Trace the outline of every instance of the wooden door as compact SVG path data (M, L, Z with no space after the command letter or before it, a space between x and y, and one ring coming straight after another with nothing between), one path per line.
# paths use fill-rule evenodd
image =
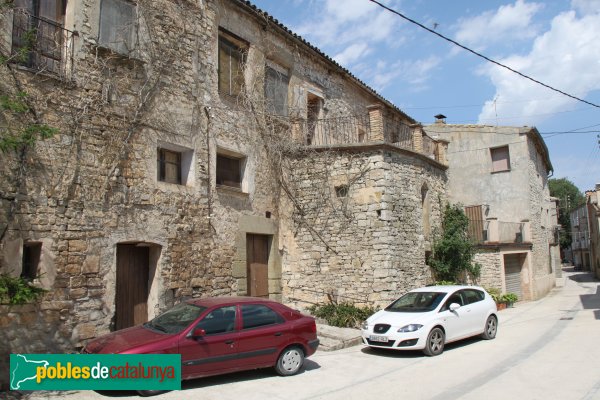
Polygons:
M269 293L268 288L268 265L269 243L269 236L248 234L247 237L247 284L248 288L247 292L249 296L262 297L268 297Z
M117 247L117 268L116 291L116 312L115 325L117 330L137 325L148 321L148 312L147 307L149 279L149 248L126 244L119 244Z

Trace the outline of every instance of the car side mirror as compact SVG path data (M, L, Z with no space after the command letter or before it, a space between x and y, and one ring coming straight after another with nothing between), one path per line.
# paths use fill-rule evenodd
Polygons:
M204 329L200 328L195 328L192 330L191 337L196 338L202 337L206 335L206 331Z
M449 307L450 312L451 311L455 311L461 307L458 303L451 303Z

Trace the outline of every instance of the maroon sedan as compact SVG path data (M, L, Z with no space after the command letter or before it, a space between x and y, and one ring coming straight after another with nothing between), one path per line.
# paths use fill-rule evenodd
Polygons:
M109 353L132 354L161 353L180 353L182 357L182 380L232 372L274 366L279 375L293 375L301 369L305 357L313 355L319 344L314 319L277 302L265 299L248 297L222 297L192 300L181 303L145 324L117 331L90 341L83 351L87 353Z

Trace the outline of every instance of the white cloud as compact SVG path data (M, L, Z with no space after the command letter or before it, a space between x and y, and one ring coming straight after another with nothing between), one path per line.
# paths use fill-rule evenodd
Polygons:
M550 29L542 35L536 38L528 55L506 57L501 62L544 83L579 97L584 98L589 92L600 89L600 40L600 13L591 14L578 18L574 10L557 15L552 21ZM547 118L550 113L564 111L565 108L586 107L584 105L516 75L504 69L489 64L483 69L483 73L489 76L496 88L496 104L491 100L486 103L479 116L480 123L498 122L502 124L521 125L535 125ZM516 117L507 121L506 117Z
M571 4L573 9L577 10L581 15L594 14L600 13L600 0L572 0Z
M382 42L400 40L393 37L392 32L399 20L392 14L383 10L373 3L363 0L327 0L312 5L320 8L319 17L294 28L295 31L319 47L329 50L337 51L335 58L341 64L347 67L369 54L371 48Z
M496 11L488 11L472 18L465 19L461 19L459 23L458 30L455 37L457 41L465 45L474 47L480 50L484 49L496 43L517 40L527 39L535 37L536 33L532 21L533 16L544 6L538 3L527 3L523 0L518 0L513 4L500 6Z
M339 53L333 57L336 61L342 65L348 65L358 60L362 57L366 56L370 52L368 44L361 42L352 44L344 49L341 53Z
M397 62L390 66L384 63L380 63L372 70L368 72L376 89L381 90L387 86L393 81L400 81L406 83L406 87L410 88L411 91L416 92L425 89L427 81L431 73L440 63L441 59L435 55L424 59Z

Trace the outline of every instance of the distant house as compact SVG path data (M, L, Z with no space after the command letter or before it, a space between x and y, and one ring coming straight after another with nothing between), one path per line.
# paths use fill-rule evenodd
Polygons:
M451 202L462 204L470 221L470 234L477 244L476 261L482 265L481 285L499 288L505 292L514 292L522 299L536 299L545 295L555 284L555 278L560 272L560 260L558 244L557 201L549 196L548 178L553 169L545 143L535 127L523 127L445 124L444 115L438 115L436 123L423 127L428 136L448 141L448 194Z
M572 229L572 240L570 249L573 265L578 269L591 272L598 278L600 278L600 208L598 203L600 196L600 184L597 184L594 190L585 191L585 202L570 212L570 217Z
M590 271L591 260L590 255L590 227L588 215L588 203L583 203L571 211L570 214L572 232L571 252L573 265L577 269L588 271Z

